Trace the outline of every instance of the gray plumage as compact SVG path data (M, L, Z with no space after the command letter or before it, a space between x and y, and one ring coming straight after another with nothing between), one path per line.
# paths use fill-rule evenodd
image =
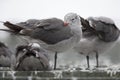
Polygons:
M11 59L13 57L11 57L13 54L9 49L4 43L0 42L0 67L11 67L12 62Z
M26 28L32 28L36 26L40 21L41 20L34 19L30 19L24 22L17 23L16 25Z
M113 21L109 18L104 17L94 18L90 17L89 19L88 17L88 21L92 24L91 25L99 34L99 38L102 40L106 42L110 42L115 41L118 39L120 32L119 30Z
M43 41L48 44L55 44L63 40L69 39L73 34L72 35L69 27L65 27L63 21L59 19L55 18L51 18L51 19L36 20L30 20L26 21L26 25L23 25L24 26L28 28L28 27L32 27L33 29L30 33L25 29L26 30L22 30L23 34L28 35L33 38L35 39L39 39L39 40ZM19 24L21 27L22 25L23 24Z
M16 25L11 24L7 25L3 24L10 29L14 30L12 31L10 31L14 33L15 32L24 36L27 36L27 40L29 36L30 39L27 41L32 41L33 43L33 40L36 40L36 42L40 43L43 48L45 49L56 53L55 58L55 63L57 59L57 53L67 51L67 50L72 48L78 43L82 36L81 24L79 16L75 13L68 13L64 18L64 23L62 20L55 18L45 19L37 21L35 19L35 23L34 20L29 20L32 22L27 21L26 23L23 23L20 25L24 24L23 26L25 27L21 27L21 26L16 24ZM28 24L32 24L32 28L27 28L30 26L24 26Z
M48 52L41 48L35 48L31 46L27 45L20 45L22 46L18 46L16 52L16 64L14 69L20 71L30 71L41 70L39 71L43 70L41 71L46 70L50 70L49 59L47 52L48 54Z
M62 20L55 18L52 18L48 19L43 19L41 20L31 19L24 22L16 23L18 24L13 24L9 22L6 22L3 24L11 30L6 30L2 29L0 30L16 33L22 33L22 35L26 36L30 36L32 38L40 40L48 44L55 44L63 40L69 39L69 38L73 36L73 33L72 35L70 27L66 27L64 26L64 22Z
M99 67L99 63L98 63L99 61L98 60L99 54L104 53L113 47L117 41L119 37L120 32L116 25L115 25L114 21L109 18L103 17L99 17L93 18L95 17L91 17L87 19L82 19L82 21L81 21L83 26L82 31L83 29L83 37L80 41L79 44L77 44L74 48L76 52L77 50L77 52L86 56L88 68L90 68L89 63L89 56L94 54L95 56L96 54L96 67Z

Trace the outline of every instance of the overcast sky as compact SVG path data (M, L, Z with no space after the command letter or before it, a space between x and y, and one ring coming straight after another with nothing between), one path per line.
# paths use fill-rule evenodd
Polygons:
M81 16L87 18L85 17L94 16L106 16L111 18L120 19L120 0L0 0L0 20L24 20L32 18L42 19L43 18L57 17L63 19L64 15L69 12L75 12L79 14Z
M28 19L34 19L32 18L38 19L49 18L53 17L57 17L63 19L64 15L70 12L74 12L85 18L89 17L90 16L96 16L94 17L100 16L104 16L109 17L113 19L119 24L120 24L120 0L0 0L0 21L16 21L14 22L24 21ZM6 38L6 36L3 36L4 35L0 33L0 39L2 39L4 37ZM11 42L13 41L13 38L11 38ZM120 57L118 55L118 58L114 57L117 59ZM7 43L9 44L13 44L14 43ZM6 40L5 38L3 41ZM1 23L0 26L2 25ZM120 28L119 25L118 27Z

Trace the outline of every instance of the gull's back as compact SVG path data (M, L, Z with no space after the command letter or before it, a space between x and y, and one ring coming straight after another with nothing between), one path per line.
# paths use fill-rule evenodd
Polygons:
M16 58L16 63L15 70L21 71L25 70L23 71L27 71L42 70L50 70L49 59L48 55L46 51L42 49L37 49L34 51L33 52L31 47L28 51L27 48L28 50L28 46L24 45L20 46L17 47ZM35 54L36 50L38 50L37 53L36 52ZM26 52L23 51L27 50L26 51Z

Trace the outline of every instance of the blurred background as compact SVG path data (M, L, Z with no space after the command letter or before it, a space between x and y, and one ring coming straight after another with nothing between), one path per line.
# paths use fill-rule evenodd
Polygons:
M114 20L117 26L120 28L120 0L0 0L0 21L11 21L12 23L16 23L28 20L29 19L39 19L56 17L62 19L64 18L64 15L70 12L74 12L85 18L92 16L96 17L101 16L105 16L110 18ZM58 61L59 65L67 65L65 64L74 65L86 65L85 56L79 54L71 50L70 51L63 53L59 54ZM113 48L104 54L101 54L100 57L100 64L112 66L110 65L119 65L120 59L120 41L118 41L114 48ZM24 42L19 38L18 37L5 32L1 32L0 30L0 41L3 42L11 48L14 53L14 51L16 46L20 44L24 44ZM95 60L92 56L90 64L95 65ZM2 24L1 22L0 24L0 28L5 28ZM51 56L52 62L53 60L53 55L55 54L52 54Z

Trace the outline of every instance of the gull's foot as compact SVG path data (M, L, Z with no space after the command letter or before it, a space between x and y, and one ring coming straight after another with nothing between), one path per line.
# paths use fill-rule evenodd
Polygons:
M95 66L95 68L106 68L108 66L106 65L102 65L98 66Z
M86 68L86 70L90 70L90 68Z

